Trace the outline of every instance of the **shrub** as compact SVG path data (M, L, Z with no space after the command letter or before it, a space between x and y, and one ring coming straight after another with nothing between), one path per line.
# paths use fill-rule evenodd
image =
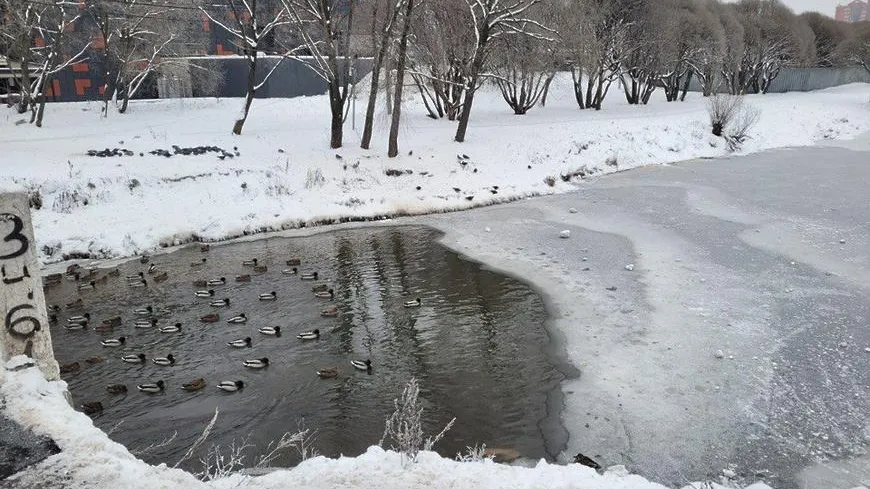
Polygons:
M403 457L403 463L416 463L418 452L430 450L438 442L453 425L455 418L451 420L439 434L434 437L424 438L422 423L423 407L418 405L419 385L416 378L412 378L406 385L399 398L394 400L394 412L385 422L385 429L379 444L382 448L386 440L390 440L390 448L401 453Z
M729 95L717 94L709 97L707 104L707 108L711 124L712 134L718 137L723 136L725 129L732 120L741 105L743 101L741 97Z

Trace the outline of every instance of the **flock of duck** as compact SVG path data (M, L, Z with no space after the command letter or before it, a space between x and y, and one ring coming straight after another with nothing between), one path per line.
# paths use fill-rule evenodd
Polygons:
M160 327L155 316L165 313L149 305L132 310L136 318L133 323L134 328L141 330L153 329L165 334L181 333L184 327L180 322ZM107 283L110 277L120 277L119 269L113 269L97 279L97 268L85 269L78 265L68 267L65 275L67 279L78 281L77 290L84 291L96 288L99 283ZM206 299L211 308L228 308L231 303L230 298L216 298L216 289L229 283L225 277L193 281L193 286L197 288L193 295L195 299ZM126 277L127 287L148 287L149 279L157 284L168 279L168 272L160 270L157 264L151 262L146 270ZM284 275L298 276L299 280L316 281L320 279L318 271L300 272L301 259L286 259L287 268L280 271ZM67 318L64 328L68 330L84 330L92 325L92 317L87 311ZM115 316L103 320L92 328L103 333L111 332L123 323L121 316ZM319 283L310 288L316 298L332 300L336 296L334 291L327 283ZM166 383L162 380L137 385L137 391L149 394L162 393L166 388ZM222 391L232 393L242 389L246 386L242 380L223 380L215 386ZM264 369L269 367L269 358L246 358L241 366L251 369ZM197 378L183 384L180 389L190 392L202 390L208 385L204 378ZM144 353L132 353L121 356L119 360L129 364L146 364L148 359ZM100 340L101 346L108 349L122 347L127 344L127 336ZM267 273L268 267L255 258L241 262L243 267L251 267L255 274ZM176 358L171 354L161 357L155 357L150 360L155 366L168 367L176 365ZM244 337L225 342L229 348L252 348L252 337ZM349 364L356 370L372 373L373 365L369 359L364 360L354 359ZM81 404L82 411L89 415L101 412L104 408L98 400ZM320 329L314 329L296 334L297 340L306 341L320 340ZM322 378L334 378L340 375L340 369L336 366L317 369L316 374ZM280 326L264 326L257 329L261 335L279 337L283 334ZM104 389L110 394L126 394L128 390L126 384L109 384ZM319 311L322 317L337 317L340 313L338 306L331 305ZM213 312L200 316L201 323L215 323L221 320L219 313ZM54 274L44 278L44 284L49 287L63 281L63 274ZM81 369L81 363L75 362L61 366L61 373L75 373ZM248 319L245 313L239 313L225 320L231 324L244 324ZM67 310L76 312L84 309L83 298L65 305ZM275 291L258 294L259 301L275 301L279 298ZM56 324L60 306L54 305L48 307L50 322ZM422 306L421 298L403 302L404 307L410 308ZM243 274L235 277L236 282L251 282L251 274ZM95 356L84 360L88 365L104 361L103 357ZM191 269L204 266L208 259L203 258L190 264ZM148 264L150 259L144 255L139 263ZM204 253L210 250L209 245L204 245L199 248Z

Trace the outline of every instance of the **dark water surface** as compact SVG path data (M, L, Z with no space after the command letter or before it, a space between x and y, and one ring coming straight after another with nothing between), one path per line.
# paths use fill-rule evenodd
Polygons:
M86 306L81 312L62 311L52 332L58 361L62 364L78 361L83 367L79 373L65 376L76 404L100 400L106 408L94 421L114 439L135 450L179 432L173 443L141 455L147 462L175 464L201 432L217 407L221 413L210 439L186 468L200 470L199 459L212 444L224 446L249 438L249 464L267 443L296 428L300 421L316 431L315 449L325 456L356 455L379 441L388 415L404 383L414 376L420 380L427 432L435 434L454 416L457 423L435 449L449 457L475 444L516 448L522 456L549 458L545 437L560 411L547 405L562 376L548 356L547 316L542 298L522 282L484 269L437 244L438 233L422 228L369 228L298 238L276 238L214 247L206 254L194 246L152 259L160 271L169 271L168 281L143 288L127 288L125 277L147 269L137 259L120 266L120 274L91 291L77 291L73 281L46 290L47 304L66 304L81 296ZM119 314L124 322L111 333L64 330L67 316L86 311L93 316L92 326ZM133 309L148 305L160 310L158 327L182 322L183 332L174 334L133 327ZM230 308L210 308L208 299L194 298L192 280L227 277L227 286L215 286L216 298L231 298ZM321 280L313 282L280 273L289 258L301 258L303 271L319 271ZM165 380L166 393L151 396L135 391L138 383ZM336 293L334 301L314 298L311 288L315 283L329 283ZM243 380L247 386L238 393L226 394L214 386L223 380ZM192 394L181 390L182 383L203 376L210 385ZM243 368L244 359L269 357L270 367L260 371ZM121 363L121 355L142 352L149 358L145 366ZM108 383L125 383L131 391L125 396L110 396L103 388ZM374 364L373 374L353 370L348 361L370 358ZM102 348L100 338L127 336L124 348ZM319 379L314 371L336 365L342 372L337 379ZM295 334L318 327L323 335L319 341L302 342ZM269 271L259 275L240 263L255 256ZM172 367L155 366L150 359L172 353L178 362ZM227 348L226 341L252 336L253 348ZM278 338L258 334L257 327L280 326L284 334ZM339 318L321 318L318 312L334 303L342 311ZM250 319L246 324L227 324L226 319L244 311ZM200 315L219 312L221 321L210 324L199 323ZM421 296L422 308L403 308L403 302ZM276 302L260 302L258 294L277 291ZM103 363L87 366L82 360L95 355L106 357ZM236 274L252 273L251 283L235 283ZM291 453L272 465L290 465L297 461ZM193 269L189 264L207 258L205 266Z

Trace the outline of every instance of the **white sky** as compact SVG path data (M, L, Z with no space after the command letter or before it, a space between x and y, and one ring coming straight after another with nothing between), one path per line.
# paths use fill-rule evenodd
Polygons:
M834 16L836 6L839 4L847 4L852 0L782 0L783 3L788 6L797 13L802 13L808 11L816 11L831 17ZM726 0L729 1L737 1L735 0Z

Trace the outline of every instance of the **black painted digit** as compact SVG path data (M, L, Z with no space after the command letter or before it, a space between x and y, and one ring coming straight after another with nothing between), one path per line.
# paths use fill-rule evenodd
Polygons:
M23 222L17 215L6 213L4 214L0 214L0 219L7 220L11 220L13 224L13 229L7 236L3 238L4 242L18 241L19 247L15 252L0 256L0 260L3 260L17 257L23 255L27 250L29 246L29 239L20 232L23 230Z
M34 309L33 305L23 304L11 308L7 314L5 320L5 324L8 332L13 336L24 339L31 337L37 331L41 330L41 325L38 319L32 316L23 316L13 320L12 317L17 311L24 309ZM30 327L22 328L23 323L30 323Z
M20 282L24 280L24 278L31 278L26 264L23 268L23 275L18 277L12 278L7 278L6 273L5 265L0 266L0 275L2 275L2 279L3 283L9 285Z

